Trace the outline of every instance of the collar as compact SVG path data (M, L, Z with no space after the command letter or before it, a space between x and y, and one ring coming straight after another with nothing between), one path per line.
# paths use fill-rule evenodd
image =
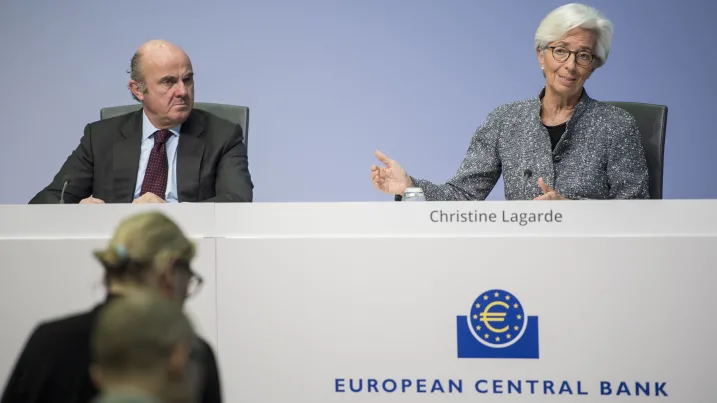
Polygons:
M591 100L586 91L583 87L582 91L578 104L582 102L587 100ZM538 95L538 99L542 102L543 97L545 96L546 88L547 87L543 87L539 93Z
M97 396L93 403L159 403L159 400L147 392L135 387L129 386L120 386L118 387L113 387L109 390L104 392Z
M142 119L143 117L142 126L142 141L145 141L147 139L157 131L159 130L151 123L146 114L142 109ZM181 127L181 124L175 126L168 129L174 135L179 136Z

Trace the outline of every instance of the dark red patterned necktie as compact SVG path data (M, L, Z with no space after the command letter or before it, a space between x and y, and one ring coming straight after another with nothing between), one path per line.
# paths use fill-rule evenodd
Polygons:
M140 196L150 192L164 199L167 185L168 175L168 163L166 147L166 142L172 134L169 130L159 130L154 133L154 145L151 151L141 189Z

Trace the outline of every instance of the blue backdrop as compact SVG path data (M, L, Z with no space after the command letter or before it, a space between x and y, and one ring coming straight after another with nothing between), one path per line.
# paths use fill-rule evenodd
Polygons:
M401 163L412 175L443 183L456 172L472 135L490 110L503 103L535 96L544 84L533 47L533 35L542 17L564 1L489 0L245 0L221 2L127 0L120 2L98 1L3 0L0 4L0 50L4 83L0 98L2 122L0 133L0 203L24 203L45 186L80 140L85 123L98 119L100 107L132 103L127 87L129 61L136 48L148 39L163 38L182 46L192 58L196 74L197 101L243 104L251 108L249 157L257 201L347 201L390 200L372 189L369 170L377 147ZM664 195L668 198L717 198L717 134L714 129L716 76L717 1L705 0L675 1L653 0L599 0L590 2L615 22L616 30L610 59L585 85L594 99L662 103L669 106ZM503 199L502 181L489 198Z

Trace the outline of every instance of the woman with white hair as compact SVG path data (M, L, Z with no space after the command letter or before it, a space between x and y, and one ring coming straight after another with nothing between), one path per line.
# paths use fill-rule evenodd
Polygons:
M376 156L385 166L372 165L371 176L375 187L382 192L395 195L399 201L406 189L416 187L423 189L426 200L482 200L486 198L502 174L504 178L505 196L508 200L531 199L545 200L592 199L649 199L648 171L639 131L634 117L622 109L591 99L583 88L586 80L608 60L614 25L595 9L581 4L568 4L555 9L543 19L535 35L537 58L545 79L545 85L538 97L499 106L489 114L486 122L475 132L464 160L455 176L446 183L440 185L409 176L399 163L376 150Z

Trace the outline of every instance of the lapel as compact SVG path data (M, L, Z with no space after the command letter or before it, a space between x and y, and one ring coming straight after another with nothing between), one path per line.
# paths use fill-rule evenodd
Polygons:
M199 185L201 164L206 144L205 139L201 136L204 130L206 122L205 116L197 110L193 110L188 118L181 126L177 154L177 178L178 196L179 202L196 202L199 198Z
M537 184L537 179L542 177L546 184L555 188L555 171L553 159L555 155L562 153L567 145L569 136L578 118L586 110L587 106L591 100L584 89L580 99L567 123L565 134L561 137L553 152L548 131L542 123L540 116L541 110L541 100L544 95L545 89L543 88L538 97L531 106L530 117L531 121L529 137L527 142L532 148L526 151L526 156L533 156L533 164L535 168L533 174L535 185L533 189L532 197L536 197L540 194L540 190Z
M540 190L537 184L538 178L542 177L546 184L553 186L554 182L554 172L551 149L550 139L547 130L543 125L540 117L541 109L541 105L540 96L532 101L530 111L530 127L526 144L528 148L525 152L525 159L531 162L524 165L531 168L533 172L532 178L530 182L533 186L529 188L530 193L527 196L532 199L540 194Z
M562 149L565 148L565 144L569 143L569 139L568 139L572 132L579 117L584 113L592 99L588 95L584 88L581 97L573 112L567 122L566 129L564 135L560 139L556 145L554 153L556 155L561 153L565 150Z
M142 121L142 108L140 110L132 114L129 118L120 128L120 137L115 143L113 147L113 170L114 174L113 187L113 201L119 203L128 202L132 202L137 179L141 147Z

